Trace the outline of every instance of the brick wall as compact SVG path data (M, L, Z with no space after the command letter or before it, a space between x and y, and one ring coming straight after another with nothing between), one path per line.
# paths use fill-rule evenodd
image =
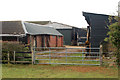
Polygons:
M60 42L62 48L63 46L63 36L61 36L61 44Z
M54 36L50 35L50 40L49 44L50 42L50 47L56 47L56 36Z
M63 37L61 36L53 36L55 37L51 36L50 37L50 47L62 47L63 45Z
M40 36L36 36L37 43L37 47L41 47L42 45L42 37Z
M60 36L58 36L57 40L58 42L57 47L61 47L62 45L62 37Z
M63 45L63 37L61 36L55 36L51 35L49 36L45 36L45 47L62 47ZM42 41L43 43L42 38L42 37L43 36L40 35L36 36L37 43L37 47L42 47ZM31 36L31 43L33 46L34 42L34 36ZM28 44L30 44L30 36L29 35L27 36ZM49 39L49 40L48 41L48 39Z

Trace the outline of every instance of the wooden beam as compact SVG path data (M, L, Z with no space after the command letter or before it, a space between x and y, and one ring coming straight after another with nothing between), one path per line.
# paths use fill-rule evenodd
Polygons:
M32 49L32 66L34 63L34 51Z
M8 64L10 64L10 55L8 50Z
M15 63L15 50L14 52L14 65Z

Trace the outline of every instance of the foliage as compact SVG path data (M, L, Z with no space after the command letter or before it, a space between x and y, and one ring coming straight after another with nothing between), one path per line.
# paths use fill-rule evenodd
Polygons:
M118 22L114 23L109 26L108 26L110 30L108 33L110 42L112 42L115 47L119 48L120 46L120 25L119 27Z
M2 45L2 58L3 60L7 60L8 51L9 51L10 57L10 59L13 59L13 53L14 51L19 52L24 52L29 50L27 46L26 48L24 45L17 42L3 42ZM20 55L15 55L18 56ZM22 53L21 55L23 55Z
M10 51L8 52L17 51L28 51L28 48L23 45L24 44L20 44L17 42L6 42L2 44L2 51Z
M112 23L113 17L109 17L109 19L110 25L108 27L110 31L108 33L109 37L104 40L106 40L110 41L117 49L116 53L117 57L117 62L119 66L120 64L120 26L118 22ZM118 21L118 17L113 18L117 20L115 21Z

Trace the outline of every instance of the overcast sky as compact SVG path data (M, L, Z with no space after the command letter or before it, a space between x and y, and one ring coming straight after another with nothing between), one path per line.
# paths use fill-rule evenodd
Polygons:
M81 27L86 27L87 25L87 24L83 16L82 15L82 11L87 12L96 13L112 15L117 14L116 12L118 8L118 4L119 0L0 0L0 21L16 20L29 21L46 21L50 20L50 21L62 23L67 24L72 26Z

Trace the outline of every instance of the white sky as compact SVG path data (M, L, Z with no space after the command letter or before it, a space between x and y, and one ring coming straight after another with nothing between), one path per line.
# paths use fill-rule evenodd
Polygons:
M113 14L111 15L117 14L116 12L118 8L118 4L119 0L0 0L0 21L16 20L31 21L46 21L50 20L50 21L62 23L67 24L72 26L81 27L86 27L87 25L87 24L83 16L82 15L82 11L94 13L107 14Z

